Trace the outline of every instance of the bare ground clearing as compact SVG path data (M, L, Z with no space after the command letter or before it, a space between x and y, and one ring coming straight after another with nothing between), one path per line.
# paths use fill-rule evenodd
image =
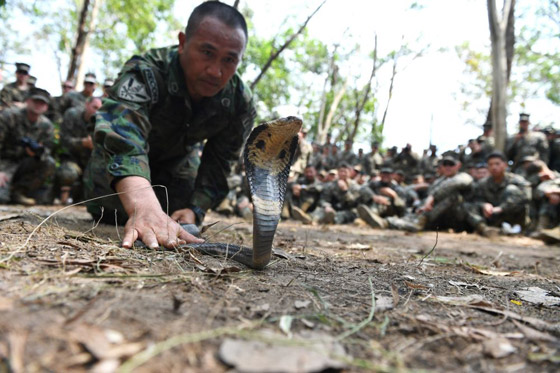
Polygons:
M398 370L539 372L560 370L560 248L522 237L501 237L491 240L474 235L440 232L435 250L436 233L407 234L403 232L373 230L360 224L328 227L307 227L291 221L281 223L274 243L288 255L276 256L265 271L251 271L236 263L187 251L126 250L118 247L119 235L115 226L95 226L83 208L75 206L58 214L30 235L54 207L25 208L0 205L0 371L99 371L180 372L241 371L313 371L329 369L353 372ZM241 220L210 214L205 222L221 221L208 231L214 241L251 244L251 226Z

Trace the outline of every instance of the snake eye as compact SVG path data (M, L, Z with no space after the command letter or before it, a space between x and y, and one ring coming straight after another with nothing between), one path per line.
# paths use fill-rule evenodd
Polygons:
M284 150L282 150L279 155L279 159L283 160L286 155L286 151Z
M261 141L258 141L255 145L258 149L263 150L265 149L265 142L263 140L259 140Z

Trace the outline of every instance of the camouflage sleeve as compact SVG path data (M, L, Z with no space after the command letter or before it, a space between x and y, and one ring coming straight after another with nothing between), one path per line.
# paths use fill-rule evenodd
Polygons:
M549 158L549 145L547 140L545 136L543 135L539 140L537 144L537 150L539 154L539 158L543 161L548 164Z
M190 202L193 205L205 210L215 207L227 196L229 189L227 183L227 178L230 173L232 165L238 161L243 146L254 124L256 116L256 111L250 90L242 84L240 84L238 93L241 98L235 114L232 118L227 129L208 139L204 147L195 183L195 189Z
M8 87L4 87L0 92L0 107L5 108L6 108L10 107L10 103L12 100L12 95L10 90Z
M531 189L530 184L521 177L517 175L513 175L505 189L501 202L499 206L502 210L504 214L515 213L513 212L518 211L519 205L528 204L531 199Z
M63 120L60 126L60 140L63 147L71 152L78 152L81 148L81 144L82 138L80 135L79 137L75 136L75 126L79 124L76 120L76 114L75 110L67 110L63 117Z
M151 129L149 114L150 109L153 104L153 97L157 97L157 92L153 93L144 79L145 71L151 69L142 65L141 57L132 57L125 65L113 87L108 98L104 100L103 105L96 115L96 122L93 139L96 147L101 147L112 187L116 179L129 176L140 176L151 181L148 154L147 139Z
M333 196L333 182L324 185L324 187L319 197L318 206L323 207L332 207L331 203Z
M555 193L560 193L560 179L556 178L558 179L550 180L546 181L539 184L535 191L535 199L540 200L544 199L546 193L557 192Z
M460 172L453 177L442 182L438 187L433 190L432 194L435 202L437 202L450 195L454 193L464 193L470 191L472 187L473 180L471 176L465 173Z
M0 156L1 156L3 148L4 148L4 142L6 139L8 135L9 131L9 119L10 119L8 114L7 111L0 111Z
M55 138L54 127L50 121L46 117L42 117L41 125L41 129L40 142L43 144L44 148L48 150L45 154L50 154L54 146Z

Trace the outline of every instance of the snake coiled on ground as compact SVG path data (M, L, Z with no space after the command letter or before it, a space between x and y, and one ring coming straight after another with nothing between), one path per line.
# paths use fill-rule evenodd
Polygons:
M302 125L301 119L294 117L286 117L264 123L254 128L247 140L243 154L243 158L253 204L253 248L225 243L213 243L187 244L182 246L196 249L203 253L224 256L255 269L263 269L269 262L271 258L273 240L281 214L287 187L289 172L295 156L298 145L298 134Z

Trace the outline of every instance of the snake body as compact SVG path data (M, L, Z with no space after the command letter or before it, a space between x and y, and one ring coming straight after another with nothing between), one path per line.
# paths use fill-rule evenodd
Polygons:
M298 143L298 134L303 122L297 117L286 117L264 123L254 128L248 138L244 149L243 158L253 204L253 248L225 243L186 244L186 247L194 248L205 254L225 256L254 269L263 269L269 262L271 257L273 240L280 217L285 197L289 172L294 159Z

